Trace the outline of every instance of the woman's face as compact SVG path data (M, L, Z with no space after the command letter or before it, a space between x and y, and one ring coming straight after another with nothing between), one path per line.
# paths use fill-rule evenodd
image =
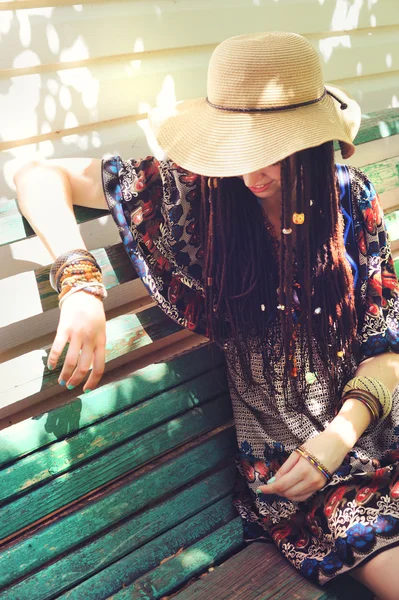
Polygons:
M281 163L275 163L275 164L268 166L254 172L242 176L244 183L256 197L263 199L270 198L281 192Z

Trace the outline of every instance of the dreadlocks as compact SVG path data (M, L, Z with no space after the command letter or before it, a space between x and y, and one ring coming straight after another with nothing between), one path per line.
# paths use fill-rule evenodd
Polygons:
M222 345L228 340L235 342L244 379L249 384L255 384L251 366L251 353L255 347L262 355L265 381L275 391L275 363L284 358L283 388L286 402L291 408L304 409L309 387L306 378L306 361L310 371L314 373L314 350L320 355L331 391L338 397L337 380L333 373L337 360L342 361L342 371L349 379L353 366L352 361L358 350L356 333L357 323L354 305L353 278L345 253L343 238L343 220L339 206L339 198L332 141L320 146L304 150L281 162L282 197L281 214L281 229L296 227L297 237L294 250L291 235L283 235L279 246L266 229L263 210L256 198L239 178L201 179L201 211L202 243L205 250L204 277L206 284L206 318L211 339ZM301 312L295 324L293 317L293 277L300 296ZM298 343L303 357L302 369L296 370L294 354ZM304 225L292 225L293 212L305 214Z

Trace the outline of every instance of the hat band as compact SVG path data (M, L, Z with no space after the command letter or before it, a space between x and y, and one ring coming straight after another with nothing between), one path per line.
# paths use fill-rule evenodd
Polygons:
M271 112L288 110L315 104L319 102L328 94L340 103L341 110L345 110L347 108L347 104L341 101L340 99L325 88L323 94L318 98L309 101L283 106L278 106L263 108L246 108L228 107L217 105L213 103L206 97L206 102L211 106L216 109L234 112L253 113L262 112Z

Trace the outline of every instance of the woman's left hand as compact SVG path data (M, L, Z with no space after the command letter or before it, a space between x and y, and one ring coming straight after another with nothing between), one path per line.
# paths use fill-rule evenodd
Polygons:
M259 487L260 492L264 494L276 494L293 501L305 501L312 495L323 487L327 482L326 477L314 466L294 450L285 462L276 473L275 478L270 480L270 483ZM326 430L317 436L308 440L303 444L308 451L316 458L332 473L340 466L343 461L348 450L339 441L335 436L331 436Z

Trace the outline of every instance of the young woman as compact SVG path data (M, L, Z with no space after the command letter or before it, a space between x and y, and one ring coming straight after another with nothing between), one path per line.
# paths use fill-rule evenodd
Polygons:
M225 350L239 446L238 466L241 476L234 501L244 521L247 540L271 540L303 575L322 584L348 570L384 600L397 599L399 547L399 409L396 390L399 377L399 289L377 193L364 174L354 168L334 164L333 140L339 141L344 158L351 155L360 120L360 107L341 90L324 85L317 53L303 37L294 34L270 33L234 37L217 46L209 65L208 98L181 103L165 121L152 116L158 139L170 160L123 161L118 155L106 160L67 159L27 164L15 177L21 209L56 260L51 270L51 282L60 295L61 314L58 331L47 362L53 369L67 341L70 345L59 381L70 388L79 385L93 364L84 391L92 390L101 377L104 362L105 328L101 275L92 254L86 252L72 213L72 204L110 209L130 258L154 299L168 315L184 326L210 337Z

